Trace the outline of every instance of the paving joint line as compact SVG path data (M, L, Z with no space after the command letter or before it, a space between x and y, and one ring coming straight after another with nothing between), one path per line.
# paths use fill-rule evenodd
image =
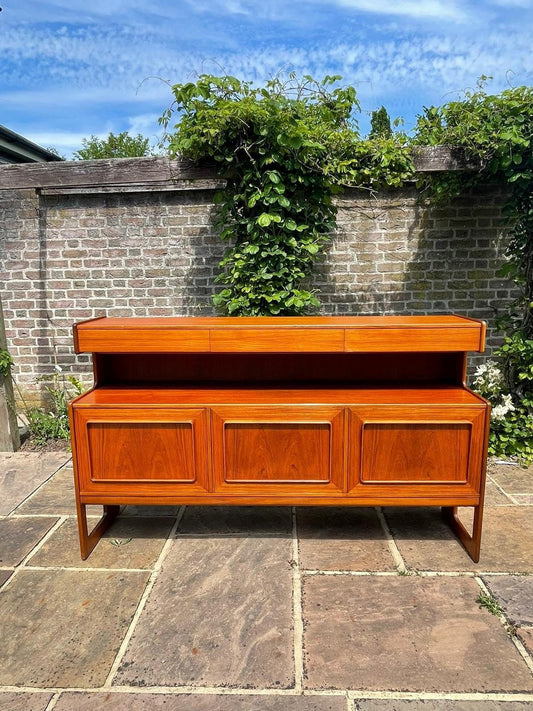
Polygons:
M390 528L386 520L385 516L381 507L375 507L375 510L385 535L388 546L398 573L402 573L407 572L407 567L393 536Z
M502 610L497 616L509 637L531 673L533 676L533 660L523 644L514 631L514 625L511 624ZM480 577L476 576L476 581L483 593L491 598L494 597L484 582Z
M177 531L185 512L186 507L182 506L177 514L176 519L168 535L164 545L151 573L136 610L117 653L114 661L103 685L104 688L109 689L122 661L139 619L144 609L161 569L164 560L176 535Z
M14 514L6 516L0 518L9 519L13 519L38 518L56 518L62 516L66 518L70 518L73 517L67 514L55 513L47 513L43 514L35 513L30 513L28 514Z
M176 696L194 694L205 696L224 695L232 696L241 695L251 696L310 697L338 697L347 695L350 700L379 699L390 700L442 700L465 701L533 701L533 692L458 692L434 691L430 692L416 691L371 691L363 689L304 689L298 693L294 688L284 689L271 688L207 687L184 686L170 687L161 686L147 687L123 686L118 685L109 687L36 687L10 686L0 687L0 699L2 693L50 693L60 695L67 693L110 693L120 695L161 695L166 694Z
M61 695L61 692L54 694L48 703L44 711L53 711Z
M440 700L463 701L526 701L524 702L533 701L533 693L528 692L429 692L415 691L411 692L393 691L348 690L347 693L353 701L362 700L380 699L387 700Z
M149 573L153 572L153 568L121 568L117 567L113 568L95 567L56 566L36 566L26 565L23 570L29 570L39 572L50 570L51 571L61 571L84 572L95 572L118 573Z
M233 538L237 539L246 538L270 538L287 539L292 538L292 532L284 533L256 532L244 531L240 533L221 533L213 531L209 533L192 533L190 532L176 533L176 539L200 539L207 538L205 539L222 538L229 539Z
M295 690L299 691L303 690L304 663L303 642L304 625L303 620L302 595L302 579L300 571L297 520L296 507L291 507L292 527L292 577L293 599L293 632L295 684Z

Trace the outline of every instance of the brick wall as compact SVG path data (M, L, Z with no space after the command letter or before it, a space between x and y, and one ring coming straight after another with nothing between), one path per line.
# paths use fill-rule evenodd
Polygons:
M15 377L27 395L38 397L37 377L50 376L59 367L90 382L89 356L73 354L71 326L74 322L104 314L116 316L152 316L213 314L209 299L215 290L214 279L224 247L212 227L213 190L201 189L94 193L28 190L0 190L0 293L3 304L9 347L16 364ZM317 266L312 286L320 288L323 314L400 314L456 312L489 320L489 350L497 342L493 318L506 307L513 295L509 283L496 276L505 246L505 233L501 211L503 199L500 192L486 188L449 204L431 207L413 187L373 196L352 191L339 198L338 227L324 259Z

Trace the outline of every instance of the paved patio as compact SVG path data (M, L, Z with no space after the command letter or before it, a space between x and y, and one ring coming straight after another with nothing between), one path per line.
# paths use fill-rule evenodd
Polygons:
M79 559L70 458L66 453L22 453L0 455L0 705L1 711L93 711L98 709L188 711L509 711L533 707L533 471L496 463L490 467L481 562L474 565L443 523L438 509L329 509L166 507L127 507L87 561ZM504 610L500 617L479 606L479 593L491 594Z

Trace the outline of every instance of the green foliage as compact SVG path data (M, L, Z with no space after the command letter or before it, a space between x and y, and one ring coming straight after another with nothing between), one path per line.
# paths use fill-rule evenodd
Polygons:
M484 84L489 77L482 77L477 90L465 93L463 100L451 102L439 108L426 108L418 122L416 142L427 145L448 144L465 148L469 154L482 160L482 169L474 174L446 174L433 177L430 182L435 196L456 196L466 187L482 182L491 181L504 186L508 193L505 209L510 228L510 239L506 253L506 261L500 275L511 279L519 290L519 296L506 314L499 319L499 325L506 335L505 343L496 354L503 376L502 395L508 395L513 407L504 421L493 422L491 437L492 452L500 454L517 454L524 462L533 460L533 262L533 87L520 87L508 89L497 95L490 95L484 92Z
M519 333L513 338L506 338L504 344L499 351L499 362L490 360L478 367L475 375L474 388L491 403L491 429L489 439L489 454L501 457L517 458L520 463L528 466L533 460L533 400L526 386L522 398L514 398L508 391L503 370L507 357L517 369L515 376L518 381L530 383L532 378L533 356L533 341L528 345L519 343ZM530 361L523 372L522 368L524 361ZM528 354L523 353L523 349L528 349Z
M51 147L46 147L46 150L59 158L63 159L61 160L66 160L66 159L65 155L60 154L58 150L54 147L50 146Z
M498 617L502 615L503 611L500 605L496 599L492 595L481 592L480 593L477 599L480 608L485 608L492 614Z
M50 401L50 407L46 410L36 407L26 408L26 413L31 438L36 445L43 445L52 440L69 440L70 434L68 412L68 403L73 397L82 393L84 389L82 383L71 375L67 380L55 373L51 382L45 385Z
M390 138L392 135L392 129L389 115L385 107L383 105L381 108L372 112L371 117L371 130L369 136L371 138Z
M14 362L8 350L6 349L0 349L0 375L5 377L9 377L11 367L13 366Z
M360 109L353 87L332 88L341 77L327 77L320 83L306 75L301 82L292 73L285 82L276 77L261 88L232 77L200 76L196 83L178 84L173 87L175 103L160 119L166 128L175 110L179 116L174 133L168 137L169 153L197 160L208 159L215 162L227 185L216 197L221 209L218 224L222 238L231 242L220 264L221 271L216 281L224 287L213 299L221 313L236 315L299 315L319 304L315 291L304 287L335 226L334 194L344 185L374 188L400 185L412 172L411 160L406 148L406 139L401 135L369 141L359 139L354 113Z
M93 135L89 138L82 139L82 148L73 154L74 160L86 160L112 158L116 158L139 157L153 155L153 150L150 145L150 140L140 134L133 136L126 132L122 132L116 135L111 132L104 140Z

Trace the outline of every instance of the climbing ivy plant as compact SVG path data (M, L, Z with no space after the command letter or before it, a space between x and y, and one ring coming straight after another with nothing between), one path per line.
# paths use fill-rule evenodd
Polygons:
M365 141L360 138L355 115L359 107L354 87L335 87L341 77L326 77L321 83L306 75L301 81L293 73L285 80L278 77L259 87L229 76L201 75L195 83L173 85L175 102L160 120L167 129L175 112L179 120L168 137L169 154L193 159L214 161L227 186L215 196L220 208L218 223L222 239L229 241L217 280L223 287L214 297L214 303L222 313L233 315L299 315L319 305L316 291L307 285L313 265L321 254L335 225L336 208L332 198L345 184L373 189L399 185L413 173L406 138L400 134L381 136Z
M525 462L533 461L533 87L521 87L508 89L497 95L486 94L484 86L488 77L482 77L477 90L465 93L463 98L440 107L426 108L418 121L416 142L425 145L445 144L464 147L468 153L481 161L481 169L475 173L442 174L431 178L431 186L436 196L450 198L474 184L491 182L503 185L507 195L505 210L509 225L510 236L501 275L511 279L517 287L518 297L507 312L499 317L498 322L505 335L503 346L496 353L497 362L477 375L477 386L494 403L490 447L492 453L502 455L517 454Z
M391 131L387 112L383 107L372 116L372 131L367 139L360 136L356 119L359 106L354 88L336 86L341 77L327 77L319 83L311 77L274 78L261 88L229 76L201 75L196 82L173 85L174 102L159 120L168 129L175 115L177 121L167 135L169 154L199 161L212 160L227 183L225 189L218 193L220 234L228 243L217 281L222 287L213 300L221 313L237 315L299 315L319 305L316 291L308 286L314 262L321 256L335 225L334 195L347 186L370 190L399 186L412 177L411 144L460 146L481 162L481 169L474 173L438 174L429 180L434 197L451 198L471 186L489 180L503 185L509 194L505 210L510 224L510 240L502 273L518 286L520 296L499 322L506 335L495 364L490 364L476 377L477 388L494 402L490 452L503 455L518 454L524 462L533 458L533 88L521 87L490 96L484 91L485 76L476 90L442 106L424 109L411 142L404 134Z

